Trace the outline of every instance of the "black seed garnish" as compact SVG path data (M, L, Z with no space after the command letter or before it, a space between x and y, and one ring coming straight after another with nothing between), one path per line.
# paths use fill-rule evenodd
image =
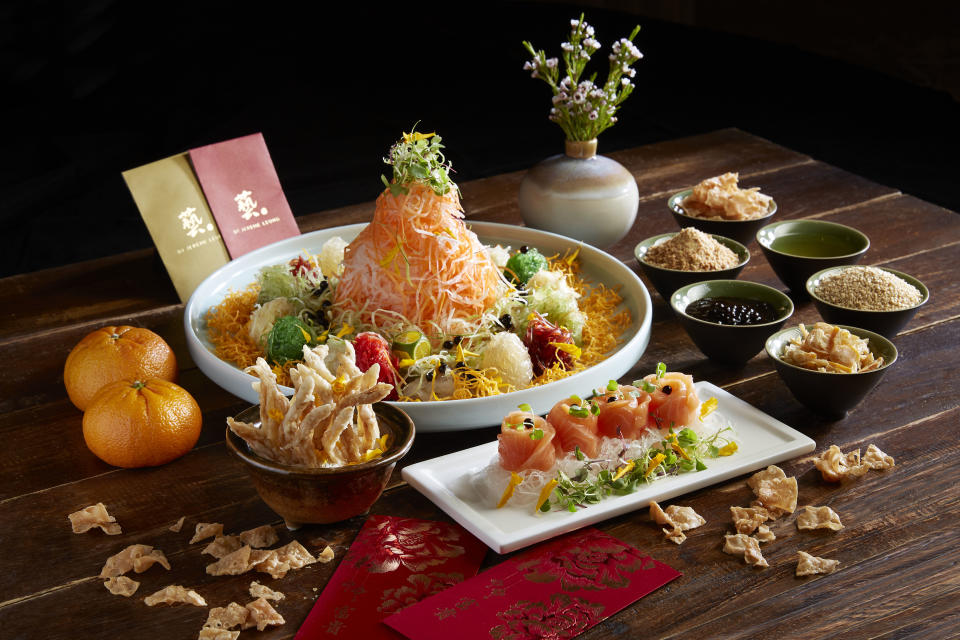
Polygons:
M672 392L672 387L669 385L665 385L662 389L663 393L666 395L670 395Z

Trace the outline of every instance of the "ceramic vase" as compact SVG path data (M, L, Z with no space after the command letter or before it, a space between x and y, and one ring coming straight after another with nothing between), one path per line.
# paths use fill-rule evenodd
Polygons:
M550 157L531 168L521 182L519 193L519 206L522 218L527 226L571 237L600 248L609 247L624 237L630 229L636 217L639 198L637 184L632 174L616 161L596 154L597 139L586 141L566 141L566 153Z

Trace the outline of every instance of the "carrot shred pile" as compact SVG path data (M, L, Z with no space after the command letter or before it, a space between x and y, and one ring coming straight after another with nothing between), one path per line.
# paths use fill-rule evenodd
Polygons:
M482 314L504 294L506 286L499 271L490 259L477 237L464 223L458 193L453 189L441 196L424 184L412 183L407 186L407 194L392 195L388 189L378 197L373 221L346 247L343 272L335 293L335 307L343 311L359 314L359 322L372 323L373 312L382 309L400 313L416 326L449 335L465 334L475 330Z

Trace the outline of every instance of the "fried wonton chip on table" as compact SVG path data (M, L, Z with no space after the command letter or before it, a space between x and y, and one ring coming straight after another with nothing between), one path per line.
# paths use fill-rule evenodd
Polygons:
M830 574L837 570L840 561L813 556L803 551L798 551L798 562L795 574L797 576L805 576L819 574Z
M258 631L262 631L268 626L277 626L285 624L284 618L275 610L265 598L260 598L246 605L249 614L247 619L243 624L242 628L245 629L256 627Z
M838 446L832 445L813 461L815 466L820 472L825 482L840 482L845 479L858 477L864 475L870 468L861 462L859 449L844 454Z
M98 503L67 515L70 522L74 533L84 533L95 527L99 527L102 531L108 535L118 535L122 533L121 527L117 522L115 517L109 514L103 503Z
M181 516L175 523L168 528L169 531L177 533L180 532L185 521L185 516Z
M207 620L203 628L224 629L232 629L241 627L247 620L249 616L249 612L247 608L235 602L231 602L225 607L216 607L210 609Z
M764 470L756 473L746 481L762 505L770 512L792 513L796 510L798 494L798 485L795 477L787 477L781 468L771 464Z
M796 520L797 526L799 530L828 529L837 531L843 528L839 515L827 506L816 507L808 505L801 508Z
M759 567L768 567L769 565L761 553L758 540L745 534L724 535L724 544L723 551L728 554L741 556L747 564Z
M140 583L125 576L116 576L108 579L104 582L104 586L111 594L126 597L133 595L139 587Z
M254 453L269 460L293 466L317 467L330 465L337 466L362 462L378 452L379 428L371 405L387 396L392 389L391 385L378 382L379 365L374 364L364 373L357 368L353 346L346 341L344 349L336 354L333 366L336 376L325 363L330 350L327 345L303 348L304 361L289 371L295 394L288 400L279 389L276 376L262 357L244 371L259 378L253 385L260 397L260 425L239 422L230 417L227 421L232 431L246 441Z
M213 576L230 575L239 575L245 573L254 567L250 562L251 548L245 545L234 551L229 553L206 567L206 573Z
M144 598L144 603L148 606L154 606L160 604L188 604L200 607L206 607L206 602L197 592L187 589L180 585L170 585Z
M240 631L232 631L225 629L220 629L207 627L203 627L198 636L198 640L237 640L239 637Z
M884 470L892 468L895 464L894 458L886 454L873 444L870 444L862 460L863 464L874 470Z
M756 534L752 537L757 538L758 542L765 543L774 541L776 538L775 534L771 531L769 527L761 524L757 529Z
M691 507L685 506L669 505L665 511L655 501L651 501L649 506L651 518L659 525L670 527L662 529L667 539L677 544L681 544L686 538L684 531L693 529L703 525L706 521Z
M103 567L99 576L101 578L111 578L119 576L133 570L137 573L142 573L155 564L159 564L169 571L171 567L169 562L162 551L149 545L135 544L127 547L118 553L108 558Z
M317 557L317 561L323 563L327 563L334 559L335 554L332 548L328 544L323 550Z
M195 532L192 538L190 539L189 544L193 544L208 539L223 535L223 523L201 523L196 524Z
M264 525L240 533L236 535L218 536L201 552L220 559L246 545L252 548L263 548L275 544L279 539L275 529L269 525Z
M250 596L256 599L261 598L278 601L285 598L285 594L274 590L261 584L257 581L252 581L249 588Z
M752 534L765 522L773 518L772 513L762 506L744 507L731 506L730 509L734 526L738 533L748 534Z
M239 575L254 569L268 574L275 579L283 578L290 570L302 568L318 561L300 543L294 540L284 546L269 550L252 550L249 546L245 545L206 567L206 572L211 575Z

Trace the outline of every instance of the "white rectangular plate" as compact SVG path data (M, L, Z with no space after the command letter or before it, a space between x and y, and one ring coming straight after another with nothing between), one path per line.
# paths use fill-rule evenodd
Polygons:
M738 450L733 456L708 460L707 470L666 477L643 487L633 494L610 497L573 513L560 510L534 514L530 509L508 508L497 509L479 498L469 482L470 476L488 465L497 452L496 441L412 465L402 470L402 477L464 527L498 553L506 553L647 506L651 500L662 501L813 451L816 445L813 440L710 383L702 381L695 384L699 398L717 397L719 404L718 411L733 424Z

